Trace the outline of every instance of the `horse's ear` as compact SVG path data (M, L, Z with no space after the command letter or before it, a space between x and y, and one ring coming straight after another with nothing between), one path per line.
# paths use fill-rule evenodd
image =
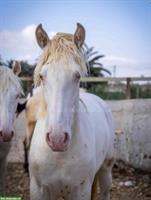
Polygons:
M44 30L42 26L42 24L39 24L36 29L35 33L37 41L37 42L41 49L42 48L43 49L47 44L49 40L49 38L47 34Z
M79 23L77 23L77 28L74 34L74 42L78 48L81 48L85 40L85 30L83 26Z
M14 61L12 67L12 71L13 69L14 74L19 75L19 74L21 71L21 66L19 62L18 61Z

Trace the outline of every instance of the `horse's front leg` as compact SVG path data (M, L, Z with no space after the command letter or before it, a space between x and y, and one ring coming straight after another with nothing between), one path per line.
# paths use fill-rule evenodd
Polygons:
M6 165L6 157L4 157L4 158L0 160L0 196L4 196L5 194L5 179Z
M110 200L110 192L112 184L112 168L114 163L114 159L109 159L111 160L106 160L101 168L97 174L98 181L99 181L101 192L101 196L100 200Z
M28 159L28 155L29 147L27 145L27 138L25 138L23 142L24 150L24 168L25 172L29 174L29 168L28 170L29 166Z
M37 182L33 176L30 181L30 200L51 200L50 197L49 193L49 189L46 187L41 187Z
M30 200L42 200L43 199L44 200L42 194L42 190L38 183L37 182L34 177L31 177L30 184Z
M23 142L24 148L24 166L25 172L29 173L29 168L28 170L29 166L28 157L30 145L31 143L31 141L33 134L35 126L35 122L31 122L27 122L26 132L26 136ZM27 120L28 121L28 117Z
M88 181L89 182L85 181L82 181L79 186L74 189L71 193L71 195L72 195L70 199L73 200L91 200L91 190L92 184Z
M98 174L96 174L94 179L91 191L91 200L97 200L98 198L98 176L97 178Z

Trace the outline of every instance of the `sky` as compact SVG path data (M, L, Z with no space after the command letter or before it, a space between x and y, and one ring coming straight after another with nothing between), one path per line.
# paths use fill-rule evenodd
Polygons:
M99 61L103 63L104 67L110 70L113 76L119 77L134 76L151 76L151 0L2 0L0 3L0 54L4 61L9 59L26 60L32 64L39 56L42 52L36 43L35 34L35 29L38 24L42 23L43 27L51 38L56 32L65 32L74 33L76 28L76 23L79 22L85 27L86 33L86 43L89 47L94 46L94 50L106 56Z

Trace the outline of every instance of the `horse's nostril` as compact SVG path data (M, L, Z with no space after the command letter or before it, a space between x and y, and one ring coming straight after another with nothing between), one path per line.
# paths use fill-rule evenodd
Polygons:
M2 136L2 131L0 131L0 136Z
M64 143L66 143L69 137L68 133L66 132L63 134L65 135L64 139Z
M12 138L14 136L14 132L12 130L11 134Z

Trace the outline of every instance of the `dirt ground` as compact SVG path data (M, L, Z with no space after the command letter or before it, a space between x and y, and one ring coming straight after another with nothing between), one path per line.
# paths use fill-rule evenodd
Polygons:
M113 172L113 181L111 199L114 200L151 200L151 173L147 173L139 170L135 170L135 169L127 165L122 162L117 162L114 167ZM22 200L29 200L29 180L28 175L24 173L23 166L22 164L18 163L10 163L8 165L7 172L7 176L6 195L9 196L15 196L22 197Z

